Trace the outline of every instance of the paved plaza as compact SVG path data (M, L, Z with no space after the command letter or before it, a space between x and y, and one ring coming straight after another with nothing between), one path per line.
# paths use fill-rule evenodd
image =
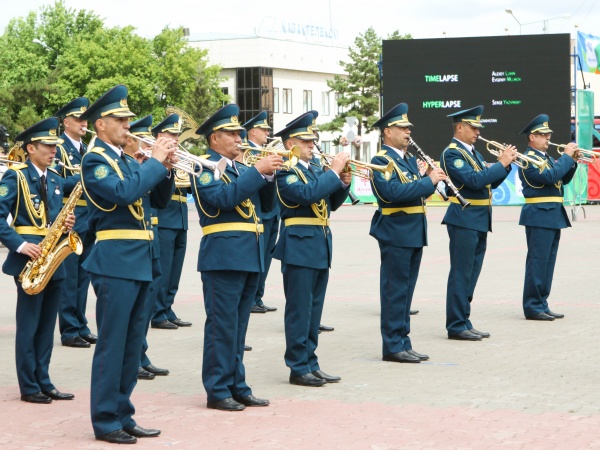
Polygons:
M132 397L137 410L135 418L140 426L163 430L159 438L138 440L137 449L213 449L230 448L291 449L312 448L377 449L567 449L600 448L600 282L600 206L586 206L570 229L563 230L550 303L552 310L567 315L564 319L551 322L525 321L521 305L526 249L524 228L518 225L520 207L496 207L486 257L473 302L471 319L476 329L491 332L491 338L478 342L448 341L445 328L445 293L449 264L447 232L440 223L446 207L429 207L429 246L425 249L412 308L421 311L411 319L411 338L416 351L430 355L431 359L420 364L400 364L381 361L381 338L379 330L379 252L377 242L368 235L373 205L345 206L331 216L334 241L333 263L322 323L336 328L333 332L320 334L318 353L322 371L343 377L340 383L313 388L289 385L289 372L284 363L283 288L279 262L274 260L267 282L265 304L279 308L276 312L252 314L247 339L253 350L245 353L247 379L257 397L270 399L271 406L231 413L207 409L201 376L204 311L200 275L196 270L201 233L195 208L191 203L187 254L180 289L173 308L181 319L194 322L192 327L169 330L150 329L148 337L152 362L171 371L170 375L138 383ZM0 276L0 449L104 449L116 446L94 440L89 414L90 371L93 349L62 348L57 328L50 373L58 390L75 393L74 401L55 401L48 406L20 402L15 370L14 349L16 288L11 276ZM95 333L95 297L91 289L87 315ZM1 248L0 261L5 259L6 249Z

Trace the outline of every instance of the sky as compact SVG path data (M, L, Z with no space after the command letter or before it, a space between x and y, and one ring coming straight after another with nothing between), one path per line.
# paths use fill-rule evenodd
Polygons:
M544 33L545 24L549 33L570 33L574 37L577 30L600 37L600 0L573 0L569 1L535 0L528 1L500 0L474 1L470 0L368 0L359 2L347 0L305 0L301 2L284 0L262 0L258 2L233 0L218 1L180 0L169 2L154 0L133 1L119 0L100 0L96 2L81 0L64 0L69 8L93 11L104 20L107 26L134 26L140 36L153 37L167 26L189 28L191 36L207 33L246 34L271 35L282 27L280 23L310 25L334 31L327 36L327 42L342 46L352 45L355 38L371 26L383 38L397 30L403 34L410 33L414 38L469 37ZM44 5L53 5L53 0L17 0L3 3L0 19L0 30L4 31L11 18L22 17ZM295 39L305 39L295 35Z

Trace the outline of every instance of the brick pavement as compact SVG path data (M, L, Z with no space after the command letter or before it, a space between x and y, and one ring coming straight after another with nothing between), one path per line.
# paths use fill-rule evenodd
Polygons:
M421 312L412 318L412 339L416 350L431 355L431 361L417 365L382 363L379 329L378 293L379 255L376 241L367 235L373 206L342 207L333 217L334 258L323 323L337 328L333 333L322 333L318 352L323 371L342 376L342 383L314 389L288 385L288 372L284 364L283 293L279 264L274 262L267 284L267 304L279 307L278 312L252 315L247 342L255 348L245 356L248 380L257 396L271 399L269 408L252 408L240 413L226 413L206 409L200 373L201 365L203 312L200 277L195 271L200 233L195 210L191 209L188 253L175 309L181 318L195 322L191 328L172 331L150 329L150 355L154 364L171 369L171 375L151 381L140 381L133 394L139 425L163 429L162 437L138 441L137 448L268 448L449 449L502 448L529 449L600 448L600 397L598 385L599 287L594 278L599 269L600 207L589 205L572 228L563 232L550 304L553 310L567 314L565 319L547 323L524 321L520 305L526 247L523 227L517 226L519 207L494 208L494 232L488 238L488 250L473 304L472 318L476 328L492 333L492 338L479 342L448 341L444 328L445 288L449 264L446 228L439 225L444 207L429 208L429 246L425 251L413 307ZM0 419L3 425L0 447L10 449L73 448L95 449L115 447L94 440L89 419L89 381L92 350L61 347L57 333L50 374L59 389L77 394L74 401L35 406L20 401L14 366L14 318L15 286L9 276L0 279ZM95 330L93 294L88 307L88 317Z

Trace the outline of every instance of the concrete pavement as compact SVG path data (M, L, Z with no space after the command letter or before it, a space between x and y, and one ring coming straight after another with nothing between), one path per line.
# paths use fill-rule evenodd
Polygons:
M149 331L150 357L155 365L171 369L170 376L139 382L132 397L137 410L136 419L141 426L162 429L160 438L138 440L137 448L266 448L449 449L502 448L529 449L600 448L599 328L600 316L599 284L595 279L600 271L600 206L589 206L562 236L550 304L554 311L564 313L567 318L548 323L524 320L521 302L526 249L524 228L518 225L519 207L494 207L494 233L489 235L487 254L472 306L472 322L477 329L490 332L493 336L480 342L449 341L445 329L445 292L449 263L446 227L440 225L445 207L429 207L429 246L425 249L413 307L421 312L410 320L414 350L431 355L431 360L420 364L395 364L381 361L381 338L379 332L379 256L377 242L367 234L374 209L371 205L345 206L333 215L334 259L322 323L336 327L334 332L321 334L318 352L323 371L343 377L340 383L313 389L288 384L289 373L284 363L283 292L279 263L274 260L267 283L265 303L279 308L276 312L252 315L247 340L254 350L245 354L247 378L256 396L271 399L271 406L232 413L208 410L201 380L201 364L204 314L200 276L195 270L201 233L195 208L191 204L187 254L180 289L174 308L180 318L194 322L191 328ZM0 276L0 447L10 449L75 448L90 449L115 448L94 440L89 417L90 369L93 349L62 348L57 329L50 373L58 389L76 394L75 401L36 405L20 402L14 364L14 320L16 292L12 278ZM95 298L91 289L87 315L95 332Z

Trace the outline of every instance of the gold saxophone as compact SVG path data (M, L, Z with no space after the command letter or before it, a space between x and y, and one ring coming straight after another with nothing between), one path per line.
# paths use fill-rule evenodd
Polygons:
M83 189L81 183L78 182L64 206L48 230L48 233L39 244L42 254L37 258L28 262L19 276L19 280L22 284L23 290L30 295L35 295L41 292L46 286L55 272L66 257L72 252L80 255L83 250L83 246L80 236L74 231L69 231L67 236L64 240L60 241L61 237L67 230L65 226L65 222L68 216L73 213L77 202L82 194Z

